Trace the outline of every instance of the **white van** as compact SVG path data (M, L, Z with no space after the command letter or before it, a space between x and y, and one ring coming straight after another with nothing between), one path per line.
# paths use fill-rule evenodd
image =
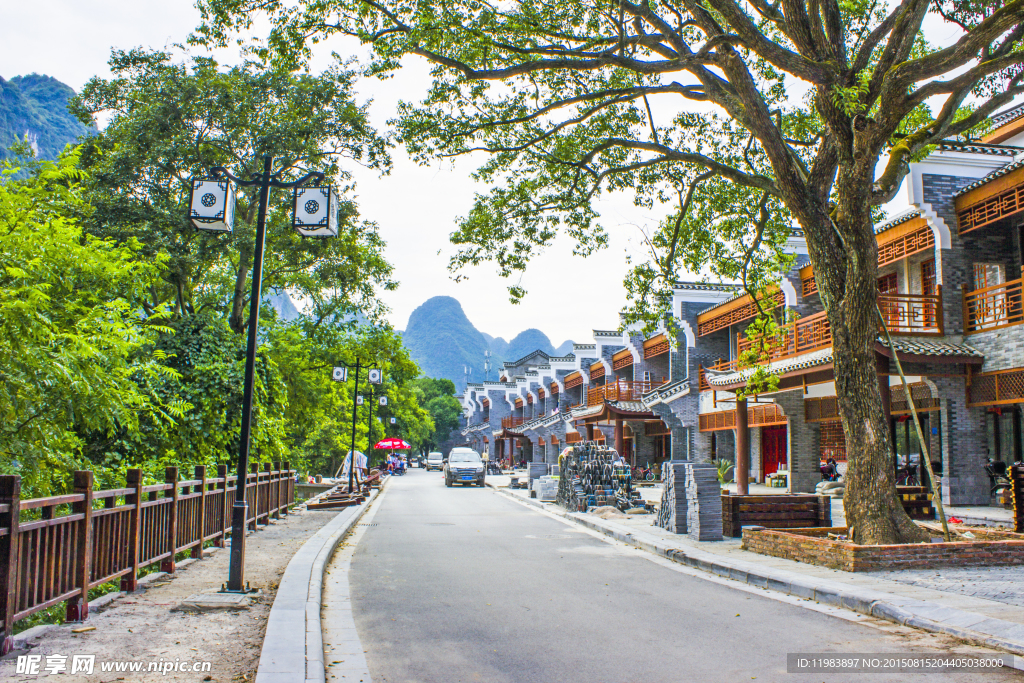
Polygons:
M427 471L436 470L440 471L443 470L443 454L439 452L430 452L426 458L424 466Z

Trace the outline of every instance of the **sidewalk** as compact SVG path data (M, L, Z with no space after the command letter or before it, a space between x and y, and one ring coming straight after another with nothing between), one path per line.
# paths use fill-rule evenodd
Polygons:
M843 572L740 550L740 539L728 539L718 542L698 542L653 525L653 515L636 515L624 519L604 520L590 514L570 513L556 505L529 498L529 491L500 488L505 482L498 476L488 478L488 483L500 493L578 523L623 542L683 564L755 586L840 607L929 631L943 633L985 646L999 648L1024 658L1024 567L1005 567L853 573Z

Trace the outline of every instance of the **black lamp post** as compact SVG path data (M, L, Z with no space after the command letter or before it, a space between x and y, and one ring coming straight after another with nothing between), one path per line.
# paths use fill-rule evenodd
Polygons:
M233 183L243 187L259 187L260 193L252 275L252 283L247 341L240 440L237 467L236 495L232 508L232 534L227 592L248 592L244 577L246 524L248 509L246 496L251 427L255 360L261 295L267 211L270 188L294 189L293 227L304 236L336 236L338 225L338 199L333 187L306 187L311 180L321 184L325 174L318 172L309 173L296 181L286 182L281 179L284 170L272 174L273 157L267 154L263 159L263 171L246 179L239 178L221 166L210 170L212 179L193 180L190 201L190 221L198 229L214 232L232 232L235 199Z
M353 403L351 445L349 457L348 491L351 495L354 490L354 483L356 430L359 382L359 370L363 367L361 359L357 357L354 367L355 371L355 379L353 393ZM332 379L342 382L347 381L347 368L353 367L343 362L340 367L334 367ZM368 368L367 379L371 385L378 385L382 383L382 375L381 370L374 368Z

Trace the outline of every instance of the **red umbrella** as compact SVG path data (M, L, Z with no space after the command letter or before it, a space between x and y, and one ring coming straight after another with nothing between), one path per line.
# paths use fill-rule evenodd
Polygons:
M376 449L403 450L412 448L411 444L399 438L391 437L378 442L374 447Z

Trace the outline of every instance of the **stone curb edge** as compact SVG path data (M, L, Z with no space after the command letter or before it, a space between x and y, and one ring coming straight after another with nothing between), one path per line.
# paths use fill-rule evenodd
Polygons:
M769 570L752 563L730 562L706 552L667 547L654 541L643 539L624 527L617 529L607 522L603 524L540 502L534 499L524 498L492 486L498 492L512 499L575 522L627 544L684 565L759 588L767 589L868 615L926 631L940 633L982 646L1000 649L1024 658L1024 626L1011 622L981 617L977 621L999 622L999 625L1021 631L1021 639L1009 639L929 619L893 602L889 595L878 592L861 590L842 584L831 586L826 582L803 577L791 572ZM907 604L956 616L970 616L972 613L918 600L906 599Z
M350 532L387 483L386 478L380 489L372 491L363 504L342 510L295 553L284 573L268 618L255 683L324 683L326 678L324 661L321 607L324 572L340 541ZM296 630L302 634L301 638L296 637ZM302 650L301 658L295 651Z

